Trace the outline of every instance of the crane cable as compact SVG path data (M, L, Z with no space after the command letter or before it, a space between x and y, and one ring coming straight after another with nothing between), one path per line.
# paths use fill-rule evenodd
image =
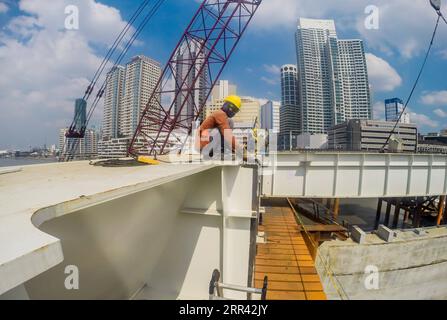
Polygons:
M132 25L140 15L141 13L146 7L149 4L150 0L144 0L133 14L130 19L120 33L103 59L100 66L97 70L91 82L90 83L89 87L86 92L83 99L88 100L92 92L94 87L99 79L107 64L108 63L118 47L120 43L124 38L130 29Z
M96 71L86 90L82 99L88 101L89 97L93 91L96 84L103 72L106 66L112 57L118 47L130 29L132 25L149 3L150 0L144 0L136 10L120 33L116 38L114 42L103 59L99 67ZM76 114L69 128L69 131L72 131L76 124L80 119L80 114ZM71 147L69 153L73 152L71 149L77 149L77 143L73 144ZM68 139L66 139L62 152L67 148L68 143ZM67 154L67 152L64 153Z
M435 11L437 12L437 14L441 17L443 21L447 24L447 20L440 10Z
M147 14L126 44L123 50L118 57L113 65L112 69L121 63L121 62L136 39L147 24L152 18L156 13L165 0L158 0L152 8ZM89 110L86 121L83 127L84 131L92 116L93 113L102 97L107 83L107 79L105 79L102 84ZM76 139L68 152L64 152L69 156L63 160L70 161L74 156L74 154L79 144L80 139ZM68 138L64 147L68 144ZM109 58L107 62L111 59ZM144 1L147 2L148 0Z
M156 3L148 13L137 29L127 43L124 49L119 56L116 61L112 69L120 64L130 48L133 44L136 39L142 31L147 24L152 18L158 10L165 0L158 0ZM107 83L107 79L105 79L97 96L96 96L87 116L87 123L88 123L97 105L102 97L103 90L104 90Z
M132 25L146 7L149 4L150 0L144 0L133 14L130 19L117 37L112 45L109 49L106 55L103 59L99 67L96 71L86 90L82 99L88 101L93 91L96 84L103 72L105 68L115 52L119 45L126 35L130 29ZM77 115L70 126L72 130L76 123L79 119L80 115Z
M445 21L445 19L439 10L437 20L431 39L429 46L427 51L422 65L420 69L419 73L413 86L409 96L404 106L404 107L400 113L398 118L395 123L393 128L384 144L383 145L380 150L383 152L385 148L388 144L390 139L395 132L396 129L401 120L402 117L405 112L418 84L424 70L430 54L438 28L441 17L443 17L444 21Z

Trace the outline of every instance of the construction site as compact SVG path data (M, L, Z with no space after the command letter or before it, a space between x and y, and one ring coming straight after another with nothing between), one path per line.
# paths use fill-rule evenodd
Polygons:
M36 299L205 299L211 298L260 299L263 295L267 299L445 299L445 244L447 233L445 226L445 198L436 195L446 193L447 159L443 156L372 154L291 153L278 155L278 162L273 172L264 175L267 165L255 166L219 163L177 163L147 166L115 167L91 166L87 161L37 165L2 170L2 228L0 233L2 246L1 290L7 296ZM70 265L76 265L86 279L78 290L66 290L64 269ZM377 204L362 215L343 204L348 199ZM374 291L364 284L370 267L378 269L379 285ZM390 180L395 173L407 179ZM67 180L74 188L60 188ZM341 158L336 166L330 159ZM24 198L28 201L18 201L17 197ZM200 187L207 180L207 188Z

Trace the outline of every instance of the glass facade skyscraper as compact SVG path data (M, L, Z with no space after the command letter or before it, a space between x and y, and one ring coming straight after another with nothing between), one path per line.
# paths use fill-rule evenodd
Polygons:
M399 116L400 118L400 123L409 124L411 123L410 114L411 113L404 112L401 117L400 115L404 109L404 104L402 100L398 98L394 98L390 99L386 99L385 102L385 117L386 121L390 121L394 122L399 120Z
M75 104L75 131L80 132L82 128L86 125L86 116L87 102L83 99L76 99Z
M299 103L298 88L298 75L297 66L289 64L281 67L281 95L280 118L280 133L286 135L290 134L290 131L301 132L302 125L301 124L302 121Z
M394 98L390 99L386 99L385 102L385 117L386 121L397 121L401 112L402 112L404 107L403 102L401 99L397 98Z

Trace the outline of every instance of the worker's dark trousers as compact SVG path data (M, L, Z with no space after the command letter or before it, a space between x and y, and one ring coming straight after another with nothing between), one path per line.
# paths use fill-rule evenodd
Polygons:
M220 152L221 156L221 160L224 160L224 156L226 151L228 152L232 152L230 148L229 149L225 142L224 138L221 134L221 148ZM214 157L214 149L211 149L209 153L209 157L212 158ZM210 140L210 144L213 140L213 137L211 135Z

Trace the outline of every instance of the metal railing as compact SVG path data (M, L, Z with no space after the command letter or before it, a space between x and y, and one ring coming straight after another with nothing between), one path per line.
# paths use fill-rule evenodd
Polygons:
M261 300L266 300L267 291L268 283L268 278L269 277L265 276L263 282L263 287L262 289L240 286L236 285L232 285L219 282L221 275L219 270L215 269L212 274L209 286L209 300L229 300L224 297L223 290L224 289L241 292L246 292L249 298L253 294L261 294Z

